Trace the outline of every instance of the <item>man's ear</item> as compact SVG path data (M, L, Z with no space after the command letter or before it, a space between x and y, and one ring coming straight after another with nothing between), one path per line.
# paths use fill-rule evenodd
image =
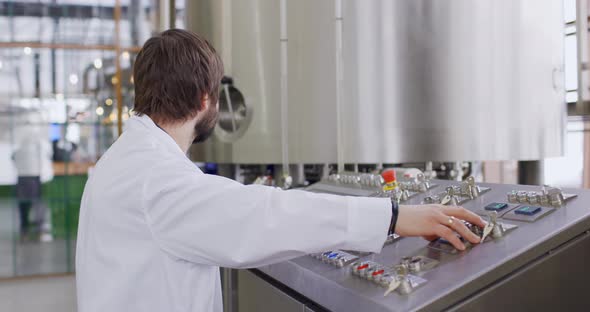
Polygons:
M211 105L210 100L208 95L204 95L201 100L201 109L199 110L200 112L205 111L209 108L209 105Z

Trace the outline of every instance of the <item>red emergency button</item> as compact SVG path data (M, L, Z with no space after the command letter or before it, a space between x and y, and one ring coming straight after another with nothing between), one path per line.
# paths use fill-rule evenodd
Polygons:
M362 270L368 268L369 265L367 264L363 264L359 266L358 265L357 270Z
M381 174L386 184L388 183L392 183L396 181L396 173L394 169L390 169L385 171Z
M380 270L378 270L372 273L372 276L376 276L380 275L384 273L384 270L382 269Z

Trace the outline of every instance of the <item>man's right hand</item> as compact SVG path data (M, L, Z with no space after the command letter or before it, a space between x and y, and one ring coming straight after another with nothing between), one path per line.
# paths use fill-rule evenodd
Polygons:
M396 228L395 232L401 236L421 236L428 240L433 240L438 237L442 237L448 241L456 248L460 250L465 250L465 246L455 233L457 233L470 242L475 244L480 242L480 238L469 230L461 220L463 220L483 228L485 224L484 220L477 215L461 207L438 205L418 205L414 206L406 205L400 205Z

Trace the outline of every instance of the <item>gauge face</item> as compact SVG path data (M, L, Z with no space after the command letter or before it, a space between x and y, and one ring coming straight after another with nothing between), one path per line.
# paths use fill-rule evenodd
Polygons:
M230 143L235 141L243 135L247 129L251 121L252 113L251 109L247 106L243 95L238 89L230 85L223 85L219 98L219 112L218 123L215 132L218 138L222 141Z

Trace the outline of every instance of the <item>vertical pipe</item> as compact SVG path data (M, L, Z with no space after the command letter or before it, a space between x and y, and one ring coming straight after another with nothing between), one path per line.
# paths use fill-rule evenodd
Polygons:
M590 188L590 121L584 121L584 130L583 134L584 146L583 151L584 149L583 164L583 188Z
M122 133L122 110L123 100L122 91L121 87L122 83L121 66L120 61L121 54L120 37L120 29L121 7L121 0L116 0L115 3L114 13L115 31L114 41L115 45L115 63L116 71L115 75L117 82L115 86L117 105L117 127L119 137Z
M330 174L330 164L326 163L324 165L323 163L322 174L321 179L327 179Z
M336 106L337 140L337 158L338 172L344 172L344 165L342 123L342 102L343 94L342 96L343 80L343 54L342 50L343 46L342 24L343 20L342 11L342 0L335 0L335 39L336 81Z
M17 268L18 269L17 265L18 261L17 252L17 243L19 230L18 221L19 212L17 204L12 211L12 223L13 227L11 232L12 234L12 262L13 276L17 276L18 273ZM16 126L16 109L11 103L8 107L9 125L8 129L9 134L10 150L13 156L16 149L16 140L15 136ZM17 180L13 189L13 198L17 198L17 192L16 187ZM8 54L11 60L14 54L12 50L8 50ZM15 87L9 85L12 89ZM16 177L18 180L18 171Z
M587 75L588 69L588 46L589 42L588 37L588 0L576 0L576 10L577 12L576 21L577 51L578 59L578 93L577 110L582 112L584 102L590 100L590 86Z
M50 52L51 54L51 82L52 94L57 94L57 78L56 59L56 49L52 48Z
M588 4L587 0L576 0L576 10L577 14L576 19L576 30L578 54L578 99L576 112L588 111L584 107L584 101L590 100L590 96L585 96L589 90L590 85L585 83L584 77L584 72L588 70L588 65L587 60L590 58L588 48ZM584 131L584 146L583 179L582 186L585 188L590 188L590 136L587 131ZM584 121L584 130L588 129L589 122Z
M298 180L294 181L297 185L303 185L305 182L305 175L304 164L300 164L302 163L296 165L297 169L297 179Z
M161 32L171 28L171 1L169 0L159 0L158 3L158 23L157 28L158 32Z
M34 56L34 72L35 82L34 80L35 87L34 96L39 99L41 98L41 87L40 78L41 80L40 73L41 69L40 60L40 53L35 51Z
M282 162L283 176L285 179L290 176L288 141L288 46L287 23L287 0L280 0L280 66L281 74L280 79L281 85L281 96L280 100L281 106L281 130Z
M168 0L169 14L169 28L176 28L176 1L174 0Z

